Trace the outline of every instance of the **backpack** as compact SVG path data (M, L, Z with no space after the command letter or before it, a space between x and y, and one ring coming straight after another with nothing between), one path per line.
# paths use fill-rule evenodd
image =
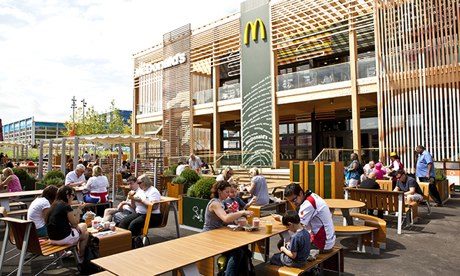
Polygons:
M360 165L362 164L358 162L358 166L357 171L359 175L360 175L364 174L364 170L362 165Z
M91 260L95 259L99 257L99 239L94 237L90 234L89 237L87 245L85 250L84 259L83 263L79 264L77 267L81 275L91 275L101 271L100 267L92 263Z

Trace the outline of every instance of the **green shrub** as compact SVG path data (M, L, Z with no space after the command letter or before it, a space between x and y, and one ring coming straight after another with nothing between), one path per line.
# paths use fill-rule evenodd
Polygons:
M176 184L184 184L186 183L186 179L183 177L181 176L177 176L173 178L171 182L171 183Z
M199 179L200 181L200 176L198 175L196 171L189 169L185 169L181 174L180 176L186 179L186 182L189 186L195 184Z
M64 180L59 178L50 178L45 181L44 182L45 186L54 185L58 187L62 186L63 184L64 186Z
M175 164L173 165L168 169L172 172L173 176L174 175L176 174L176 170L178 166L178 164Z
M187 196L205 199L210 199L211 195L211 189L213 185L216 181L215 178L211 177L203 177L200 179L187 190Z
M58 178L63 180L65 179L65 175L59 170L52 170L48 172L47 172L43 180L46 182L49 179Z
M435 180L445 180L446 178L445 173L444 175L444 170L442 169L435 169Z
M167 169L163 172L163 176L173 176L175 175L175 171L174 173L171 169Z
M24 170L23 169L13 168L13 171L15 175L19 178L22 188L27 191L36 189L35 188L35 182L37 181Z

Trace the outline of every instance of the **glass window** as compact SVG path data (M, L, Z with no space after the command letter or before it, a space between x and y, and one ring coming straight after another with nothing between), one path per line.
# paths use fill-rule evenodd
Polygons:
M304 122L302 123L298 123L297 126L298 130L296 131L299 133L311 133L312 131L311 122Z
M285 134L289 133L287 131L287 125L285 124L281 124L279 127L279 132L280 136L281 134Z

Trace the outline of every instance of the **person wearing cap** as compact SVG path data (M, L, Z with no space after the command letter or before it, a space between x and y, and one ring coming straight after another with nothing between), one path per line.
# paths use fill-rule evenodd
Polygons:
M382 163L378 162L375 166L372 172L375 174L375 178L376 180L380 180L384 179L385 174L386 176L387 171L383 167Z
M419 181L424 182L429 182L429 191L430 195L434 200L436 202L436 206L442 206L443 204L438 191L435 184L435 170L432 157L430 153L426 150L424 146L418 145L416 148L416 152L418 155L416 167L416 177L418 177Z
M423 200L423 192L418 184L414 178L407 176L407 175L404 170L400 170L396 172L396 177L397 181L396 188L395 186L394 191L403 191L407 203L413 202L417 202Z

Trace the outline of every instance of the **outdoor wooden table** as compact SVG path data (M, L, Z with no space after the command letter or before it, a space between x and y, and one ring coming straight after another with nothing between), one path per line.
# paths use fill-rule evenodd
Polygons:
M99 256L103 257L123 252L131 250L132 246L131 237L131 231L116 227L116 230L113 232L98 232L91 229L93 228L88 228L88 231L91 235L99 240Z
M180 236L179 225L177 209L178 211L178 203L179 199L178 198L163 196L161 196L161 201L160 199L159 203L170 202L170 210L172 207L174 214L175 222L177 237L179 238Z
M33 195L38 196L36 195L41 195L41 194L43 190L34 190L32 191L28 191L14 192L10 192L0 193L0 205L4 207L6 211L10 211L10 204L9 206L10 197L21 197Z
M92 262L110 272L119 275L157 275L182 268L186 269L187 271L198 272L196 263L234 249L264 240L269 240L270 237L287 231L287 228L280 223L275 221L271 218L266 218L273 221L272 233L266 235L265 222L262 218L260 230L252 232L240 231L233 231L227 227L222 228L160 243L94 260ZM270 247L266 245L266 250Z
M350 209L359 208L365 207L365 203L363 202L353 200L339 199L323 199L331 210L331 213L333 213L335 209L340 209L345 220L347 225L353 225L353 220L351 216L350 215Z

